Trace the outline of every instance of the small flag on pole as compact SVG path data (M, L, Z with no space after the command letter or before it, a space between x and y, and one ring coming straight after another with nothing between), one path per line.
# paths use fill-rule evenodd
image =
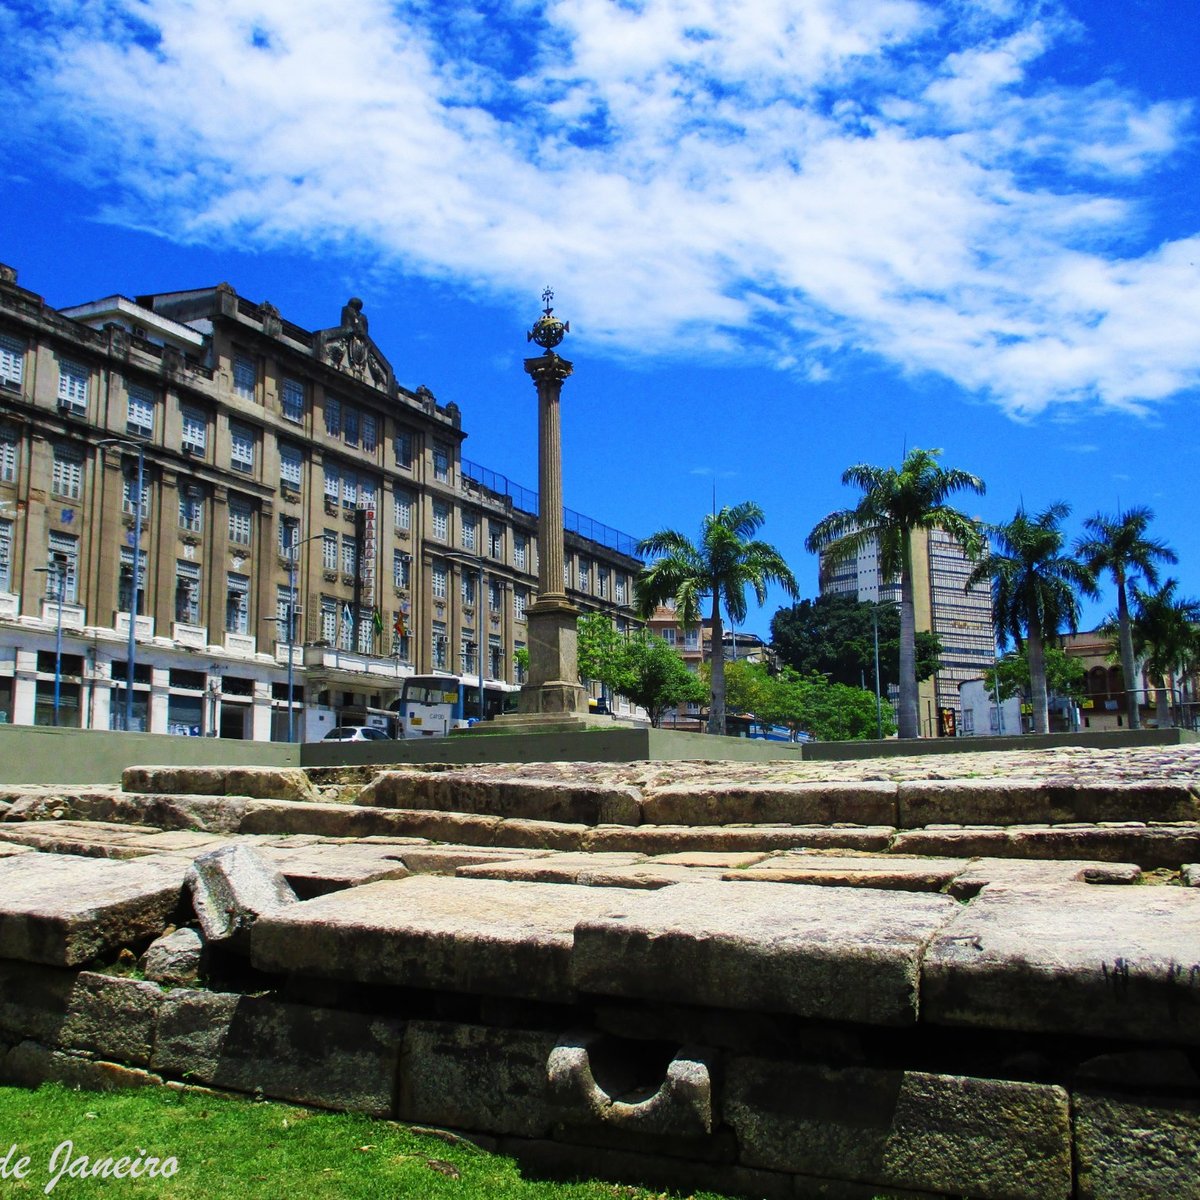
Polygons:
M350 604L344 604L342 611L342 622L344 627L349 628L353 625L353 616Z
M384 623L380 612L377 607L373 612L372 619L373 629L375 636L381 635L384 629Z
M407 634L403 613L398 611L393 627L395 635L400 638L404 638Z

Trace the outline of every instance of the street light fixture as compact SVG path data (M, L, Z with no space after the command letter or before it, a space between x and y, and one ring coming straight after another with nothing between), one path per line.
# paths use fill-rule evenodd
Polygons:
M57 584L56 591L57 613L55 664L55 677L53 699L53 725L58 728L60 721L62 663L63 613L64 590L69 560L68 555L60 550L52 553L53 567L34 568L35 572L54 576Z
M294 643L296 607L295 602L295 584L297 557L300 546L325 537L323 532L300 539L296 536L299 531L299 521L291 521L287 523L292 535L288 544L288 574L287 641L288 653L287 676L288 699L287 703L288 719L288 744L294 743Z
M97 447L117 446L135 453L137 458L136 488L132 499L135 517L132 576L127 655L127 680L125 702L125 732L133 730L134 688L136 648L136 624L139 606L139 584L142 555L141 545L143 500L144 493L145 443L116 438L99 440Z

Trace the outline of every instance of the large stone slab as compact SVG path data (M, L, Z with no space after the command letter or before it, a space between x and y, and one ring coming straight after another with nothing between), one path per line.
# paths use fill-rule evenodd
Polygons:
M909 781L899 783L897 824L904 829L943 823L1001 824L1125 821L1192 821L1200 819L1200 803L1195 785L1188 782L1069 782L1061 784L1046 780L1010 778L976 778Z
M576 929L572 974L579 991L720 1007L783 1012L810 1017L904 1026L917 1021L919 965L924 948L959 908L949 897L918 893L874 892L863 889L746 882L685 882L649 894L651 901L621 914L583 918Z
M240 833L261 835L304 834L336 838L358 838L370 836L409 837L464 844L490 845L501 822L497 817L466 814L386 809L323 802L303 803L274 800L244 801L245 810L237 828Z
M547 1136L553 1121L547 1098L547 1061L557 1041L556 1033L415 1020L406 1027L396 1114L401 1121L496 1134L512 1134L527 1137Z
M1132 1097L1084 1091L1073 1095L1075 1143L1079 1200L1143 1200L1148 1197L1168 1197L1172 1200L1198 1200L1200 1196L1200 1100L1175 1097Z
M178 909L187 861L174 856L153 856L130 860L109 860L35 853L0 859L0 957L60 966L75 966L160 934Z
M544 882L589 884L596 872L605 872L642 861L644 856L630 853L559 853L527 860L512 859L505 861L462 866L455 872L459 877Z
M634 787L568 779L539 779L526 776L507 780L478 776L468 771L427 772L389 771L381 773L359 796L358 804L432 811L447 811L513 818L523 818L589 825L602 823L637 824L641 821L640 793Z
M643 821L657 825L725 825L742 822L802 824L843 822L861 825L896 825L896 784L886 781L779 783L764 782L691 784L656 788L646 793L642 801Z
M744 1164L819 1177L992 1200L1064 1200L1072 1194L1072 1170L1068 1095L1062 1087L959 1077L908 1071L826 1067L737 1056L726 1067L725 1116L737 1133Z
M1138 882L1142 875L1141 867L1131 863L1090 862L1082 860L1036 860L981 857L974 859L955 877L948 890L958 899L971 899L989 885L1028 886L1059 886L1070 883L1089 884L1117 884Z
M154 1071L195 1082L328 1108L365 1112L379 1116L391 1116L403 1027L400 1022L354 1013L279 1002L270 998L180 989L168 994L162 1006L152 1063Z
M574 999L570 968L575 926L582 919L627 912L655 898L658 894L553 884L414 875L406 880L378 882L311 900L258 922L253 930L251 958L254 967L272 972L301 972L362 982L562 1001Z
M1190 889L1166 887L1065 886L1057 888L1023 888L992 885L964 907L930 944L922 974L922 1020L931 1023L1142 1039L1200 1045L1200 894Z
M840 848L866 852L887 850L895 830L890 826L812 826L772 825L684 826L643 825L635 828L600 828L589 832L583 840L582 848L591 851L621 852L626 851L655 855L695 852L731 853L736 852L765 852L809 847L835 849Z
M354 842L333 842L321 841L301 846L258 846L257 851L265 861L285 877L297 896L304 899L382 879L402 878L410 873L403 857L404 846L365 845Z
M248 953L250 931L256 920L297 903L296 895L284 876L256 850L244 843L235 843L197 857L187 871L186 882L191 892L193 905L207 943L222 942Z
M231 833L238 829L249 802L242 798L205 795L126 794L115 789L88 791L38 792L14 801L6 818L7 822L63 820L94 821L150 826L165 830L195 830L216 833Z
M935 892L942 890L966 867L966 862L958 859L922 858L887 855L863 856L794 852L767 859L745 870L724 872L723 879L734 881L778 882Z

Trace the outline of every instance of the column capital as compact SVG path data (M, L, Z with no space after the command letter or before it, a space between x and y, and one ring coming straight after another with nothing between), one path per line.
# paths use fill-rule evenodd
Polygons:
M561 383L573 373L573 363L556 354L552 350L538 357L524 360L524 369L538 386L548 383Z

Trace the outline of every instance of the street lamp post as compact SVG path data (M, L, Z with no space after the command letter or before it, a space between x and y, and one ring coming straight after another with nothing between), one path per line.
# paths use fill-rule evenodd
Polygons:
M475 556L471 556L457 552L448 552L443 556L461 566L471 565L477 567L478 590L476 606L478 633L476 648L478 656L479 689L478 706L479 722L483 722L485 718L485 683L483 653L484 575L484 556L481 545Z
M133 727L134 690L136 647L136 624L139 607L139 583L142 554L141 546L144 485L145 443L116 439L104 439L96 444L101 447L113 445L136 452L137 462L136 487L132 499L135 517L132 576L127 655L127 681L125 703L125 732L131 732Z
M55 674L53 700L53 726L58 727L60 722L62 662L63 613L64 589L68 563L68 557L64 552L56 551L53 555L53 567L34 569L40 573L53 574L56 582L57 619L56 627Z
M296 582L296 570L299 547L310 542L324 538L323 532L301 539L297 537L299 530L299 523L295 521L290 523L291 537L288 544L288 574L287 643L288 652L287 675L288 698L287 702L288 722L288 744L294 743L294 647L295 619L297 611L295 602Z

